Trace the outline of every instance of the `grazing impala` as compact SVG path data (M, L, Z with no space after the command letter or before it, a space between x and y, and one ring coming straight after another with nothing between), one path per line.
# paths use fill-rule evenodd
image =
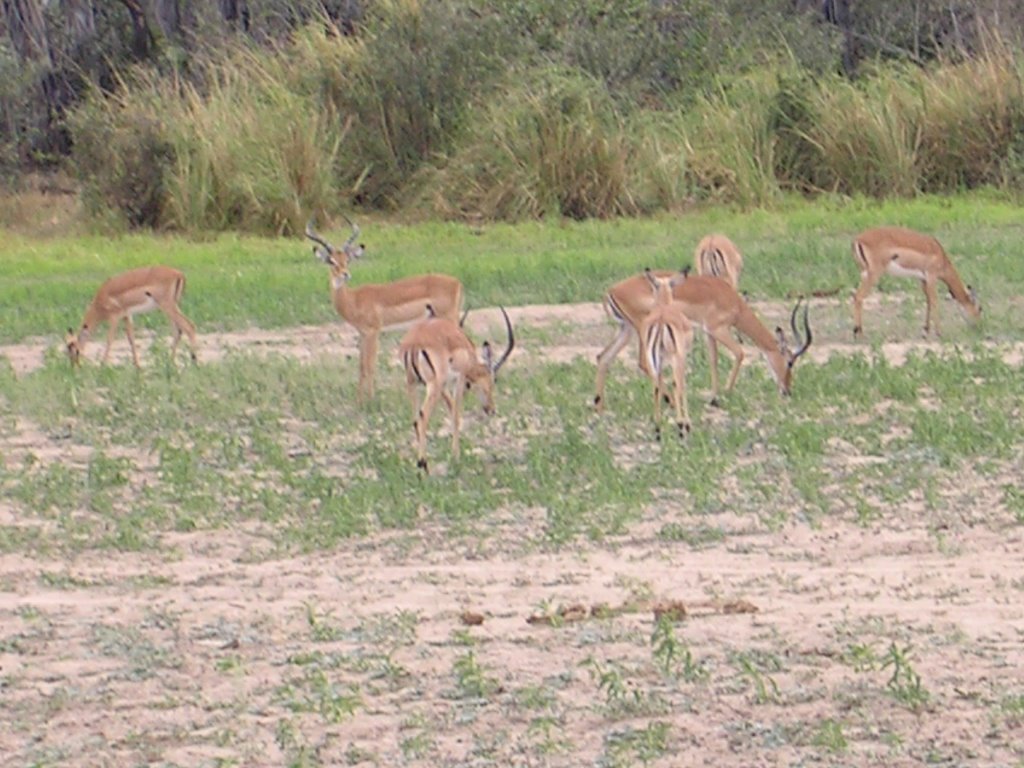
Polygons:
M400 342L399 351L406 374L407 392L413 409L418 469L428 472L426 453L426 433L430 416L439 399L443 399L450 412L452 421L452 456L458 455L463 392L475 387L482 402L485 413L490 414L494 411L493 389L497 373L514 349L514 334L508 315L501 307L506 326L508 339L507 348L498 359L494 360L489 342L484 341L480 358L476 349L459 324L450 318L437 316L429 304L426 317L411 327ZM426 391L422 404L417 405L416 388L422 384ZM446 389L451 381L452 394Z
M694 260L697 274L719 277L727 281L733 288L738 289L739 278L743 267L743 258L738 248L729 238L721 234L712 234L704 237L699 243L695 251Z
M796 327L796 316L800 300L792 311L790 323L798 349L791 352L782 329L777 328L774 335L768 331L743 299L724 279L705 276L692 276L672 286L673 296L691 323L704 331L708 341L713 397L711 403L718 405L718 343L722 344L734 355L734 363L725 391L731 390L735 383L744 357L743 347L730 335L733 328L748 338L761 350L782 394L790 394L793 365L807 350L812 340L806 304L803 313L806 341L801 339ZM605 380L611 363L626 345L654 306L654 299L644 275L637 275L621 281L610 288L604 298L605 310L619 325L616 336L598 356L594 406L602 410ZM655 271L657 277L672 276L673 272Z
M647 268L645 276L654 292L655 304L652 310L642 321L638 331L641 345L641 366L652 382L654 398L654 418L656 434L660 438L661 406L663 388L662 379L665 367L671 367L673 379L672 403L675 412L677 428L681 437L690 431L691 426L686 393L686 359L692 345L693 335L692 325L686 316L681 305L673 301L673 286L688 277L684 271L670 277L658 277Z
M330 267L333 303L338 314L356 329L359 337L360 359L359 394L361 400L372 398L374 391L374 376L381 332L407 325L423 317L429 304L437 316L457 321L463 298L463 287L459 280L450 276L438 274L419 275L384 284L369 284L353 288L349 286L350 275L348 263L364 253L363 247L354 245L360 229L346 217L353 231L341 248L336 248L314 231L312 219L307 225L305 235L317 244L313 251L319 259Z
M862 306L864 300L885 273L896 276L920 279L926 298L926 313L923 331L926 337L931 329L939 336L938 316L935 310L937 300L937 281L943 282L964 313L972 320L980 319L981 309L976 293L970 286L965 286L940 243L933 237L904 228L887 226L865 230L853 240L852 251L860 269L861 282L853 298L854 334L858 338L862 333Z
M196 338L194 325L180 310L179 305L185 286L185 276L181 271L165 266L152 266L133 269L116 275L102 283L86 311L78 333L69 328L65 340L67 352L73 366L79 364L87 342L97 326L104 322L108 322L108 336L102 362L107 363L118 324L123 319L135 366L140 367L134 336L133 315L159 309L170 319L176 331L172 349L172 360L183 333L188 334L192 360L196 361Z

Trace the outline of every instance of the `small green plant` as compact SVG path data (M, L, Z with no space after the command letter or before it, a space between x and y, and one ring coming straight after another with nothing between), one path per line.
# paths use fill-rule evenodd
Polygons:
M330 622L331 612L329 611L322 615L318 614L315 604L306 601L305 605L307 622L310 629L311 635L313 640L319 642L329 642L337 640L341 637L341 630Z
M603 665L592 656L589 656L581 662L579 666L586 668L592 680L598 684L598 690L605 695L605 706L612 716L625 716L661 710L661 703L648 697L638 688L627 681L618 665L613 664Z
M891 669L890 676L886 683L886 688L896 699L914 711L918 711L928 703L930 696L929 692L923 687L920 675L913 668L910 662L911 646L899 647L894 640L882 660L881 669Z
M846 751L848 744L846 738L843 732L842 723L829 718L820 722L812 738L813 745L834 753L840 753Z
M1024 488L1016 484L1005 484L1003 487L1003 501L1008 510L1012 512L1017 523L1024 524Z
M778 661L771 657L763 658L761 654L741 653L736 656L735 661L742 674L750 680L754 690L754 699L756 703L763 704L779 701L779 688L772 676L763 667L769 667L773 670L779 669Z
M846 662L852 665L857 672L873 671L877 669L879 661L875 651L869 644L854 644L848 647L843 657Z
M559 718L549 715L543 715L531 719L528 732L532 737L540 739L534 748L542 755L571 752L573 748L572 742L564 737L564 723Z
M628 766L641 765L646 766L666 755L668 746L669 724L661 721L656 721L641 729L630 728L610 734L606 739L605 747L607 759L604 764L610 766L626 768Z
M486 698L497 690L499 686L496 680L486 674L473 652L469 651L456 659L453 666L453 671L455 676L457 693L460 698Z
M279 698L294 712L318 712L328 723L337 723L350 716L361 706L362 700L357 686L351 685L345 690L333 683L323 669L306 667L302 678L281 686L278 690Z
M692 651L685 643L676 637L674 622L669 614L663 613L658 618L651 636L652 653L657 667L666 677L680 677L688 682L693 682L706 676L706 672L700 664L695 662Z

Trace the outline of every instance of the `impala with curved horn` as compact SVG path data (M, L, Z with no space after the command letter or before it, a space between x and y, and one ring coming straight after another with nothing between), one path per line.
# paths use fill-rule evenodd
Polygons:
M777 328L774 335L766 328L746 302L729 283L720 278L696 275L675 284L672 290L674 301L680 304L690 322L704 331L708 342L713 395L711 404L718 405L718 343L723 344L734 356L734 364L726 386L726 392L733 388L744 358L743 346L730 335L733 328L751 340L761 351L783 396L790 394L793 366L810 346L812 339L808 318L808 308L805 304L803 316L806 339L801 339L796 330L796 313L803 299L799 300L790 318L797 348L792 352L781 329ZM636 275L613 285L604 296L604 305L607 312L619 325L616 335L598 356L594 404L598 410L603 409L605 380L612 362L635 334L654 307L655 301L645 275ZM654 271L655 276L665 278L676 274L670 271Z
M422 318L427 306L431 306L438 317L449 318L457 323L463 299L463 286L457 278L441 274L417 275L382 284L369 284L353 288L349 284L351 276L349 262L363 256L364 246L354 244L360 232L358 226L345 216L353 232L339 249L313 230L313 219L306 225L305 236L318 245L313 250L318 259L330 267L332 299L337 313L357 331L359 338L360 360L359 391L360 400L371 398L374 392L374 377L379 347L379 335L383 331L405 326Z
M931 329L939 336L938 316L935 311L937 300L937 283L941 280L947 287L951 297L957 301L965 315L972 320L980 319L981 307L975 292L970 286L965 286L942 246L936 238L906 228L886 226L866 230L855 238L852 245L853 255L860 269L861 282L853 298L854 338L862 336L862 311L863 301L884 274L920 279L926 299L926 311L923 333L926 337Z
M133 316L158 309L164 313L174 326L175 334L171 355L173 360L183 332L188 336L192 361L196 361L196 339L195 326L181 311L179 306L185 287L185 275L179 270L164 266L151 266L132 269L113 276L101 284L87 309L77 335L68 327L65 343L68 356L73 366L79 365L87 342L96 327L104 322L108 322L108 332L102 363L108 362L118 324L123 320L134 364L140 366L134 335Z
M489 342L484 341L479 357L476 348L457 322L435 314L433 306L428 304L427 316L410 328L400 342L399 351L406 374L407 393L413 410L417 466L427 473L426 441L428 422L438 400L443 399L452 418L452 456L458 455L463 395L470 388L476 389L486 414L494 413L494 383L498 372L513 350L515 343L513 328L506 310L501 308L507 331L507 347L495 361ZM417 402L416 388L422 384L426 391L421 404Z

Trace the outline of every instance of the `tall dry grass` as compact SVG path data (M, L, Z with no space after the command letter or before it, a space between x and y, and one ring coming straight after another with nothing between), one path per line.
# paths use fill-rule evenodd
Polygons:
M612 100L601 82L578 72L546 70L520 80L482 108L458 150L440 167L421 174L415 190L418 202L427 204L435 214L445 217L514 220L562 216L578 219L631 215L676 208L691 198L682 140L677 123L658 112L624 109Z
M417 210L446 218L513 220L547 217L600 218L679 209L695 198L749 207L770 206L787 190L887 197L997 185L1013 189L1024 182L1024 98L1020 52L993 44L972 59L923 67L885 64L852 81L838 75L813 73L791 57L744 75L733 75L701 94L650 102L613 93L605 81L568 66L508 59L491 26L474 27L449 4L437 9L416 0L390 0L375 7L375 27L359 38L348 38L316 23L276 50L230 47L217 59L203 63L201 77L188 80L142 72L126 78L116 96L97 94L69 119L87 204L97 216L114 209L128 224L192 230L234 229L280 233L298 230L310 213L352 207Z

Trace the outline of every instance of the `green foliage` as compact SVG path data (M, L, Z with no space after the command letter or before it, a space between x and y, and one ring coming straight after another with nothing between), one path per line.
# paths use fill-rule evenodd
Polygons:
M429 3L412 0L388 0L370 6L365 43L359 44L359 55L351 60L343 92L337 94L337 110L344 120L354 116L351 155L342 172L343 184L352 188L359 201L384 210L397 205L409 176L429 162L453 149L476 96L490 92L497 74L505 71L505 60L513 49L505 27L497 17L472 13L461 3L444 0Z
M881 669L891 669L889 678L886 683L887 690L898 700L914 711L918 711L929 703L930 694L924 687L920 676L914 669L909 658L911 650L909 646L901 648L893 641L882 660Z
M171 175L174 151L165 127L152 105L136 101L130 93L106 96L97 90L80 108L69 115L68 123L74 138L74 167L81 185L81 194L86 209L98 220L107 221L112 213L130 227L154 227L164 223L166 217L167 195L166 185Z

